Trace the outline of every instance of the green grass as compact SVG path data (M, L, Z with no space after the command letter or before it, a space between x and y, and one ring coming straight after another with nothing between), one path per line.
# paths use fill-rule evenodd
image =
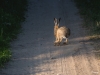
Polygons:
M12 40L17 38L17 35L20 31L21 25L21 21L22 23L25 19L24 17L27 6L27 0L0 0L0 67L3 67L5 63L9 61L11 57L12 53L11 55L10 44L10 43Z

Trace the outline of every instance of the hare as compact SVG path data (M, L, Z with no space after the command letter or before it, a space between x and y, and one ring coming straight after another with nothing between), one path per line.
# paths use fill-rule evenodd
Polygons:
M70 35L70 29L65 27L66 26L59 27L59 25L61 18L58 19L54 18L54 25L55 23L54 30L54 35L56 39L56 41L54 43L55 46L59 46L62 41L62 39L66 39L67 40L63 43L66 44L68 43L68 38Z

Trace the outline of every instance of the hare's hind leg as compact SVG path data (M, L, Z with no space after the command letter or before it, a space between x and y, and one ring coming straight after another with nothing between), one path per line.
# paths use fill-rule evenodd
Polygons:
M56 46L58 42L58 38L56 36L56 39L54 43L54 46Z
M62 44L66 44L67 46L68 42L68 38L66 38L66 41Z
M56 37L56 41L54 43L55 46L60 46L60 44L62 40L63 39L57 38Z
M66 42L68 45L68 38L66 38Z
M60 37L59 40L59 45L60 45L62 41L62 37Z

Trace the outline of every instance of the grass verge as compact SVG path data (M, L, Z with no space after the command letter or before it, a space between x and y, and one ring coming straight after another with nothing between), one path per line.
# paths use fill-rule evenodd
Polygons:
M93 43L92 45L95 47L95 51L94 51L98 59L100 59L100 9L99 11L100 7L99 4L100 6L100 0L74 0L76 4L77 8L78 7L80 15L83 19L84 21L84 25L83 23L84 27L86 27L88 29L89 33L90 39Z
M12 54L11 53L10 46L10 42L17 37L18 32L19 33L21 26L20 24L25 20L24 16L27 6L27 0L0 0L0 67L3 67L5 63L9 61L10 59Z
M100 7L99 4L100 6L100 0L95 0L97 1L93 0L74 0L76 4L79 9L79 12L81 16L84 20L84 24L85 22L84 26L90 30L93 36L94 35L100 35L100 9L99 11Z

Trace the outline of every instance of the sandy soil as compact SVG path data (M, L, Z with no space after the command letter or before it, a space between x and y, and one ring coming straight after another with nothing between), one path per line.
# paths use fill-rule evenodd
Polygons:
M0 75L100 75L100 65L94 55L94 48L89 44L92 42L88 41L88 37L86 34L87 32L81 27L82 21L78 13L78 10L72 0L27 0L29 1L29 5L28 10L26 14L26 20L22 25L23 28L21 29L23 30L21 34L19 34L18 39L17 39L10 45L12 46L11 49L13 53L13 55L11 61L7 64L5 68L4 67L0 73ZM64 25L70 28L71 30L71 35L69 39L69 43L68 45L60 46L54 46L54 40L55 40L53 32L54 22L53 23L54 17L59 18L59 17L63 18L61 20L60 26Z

